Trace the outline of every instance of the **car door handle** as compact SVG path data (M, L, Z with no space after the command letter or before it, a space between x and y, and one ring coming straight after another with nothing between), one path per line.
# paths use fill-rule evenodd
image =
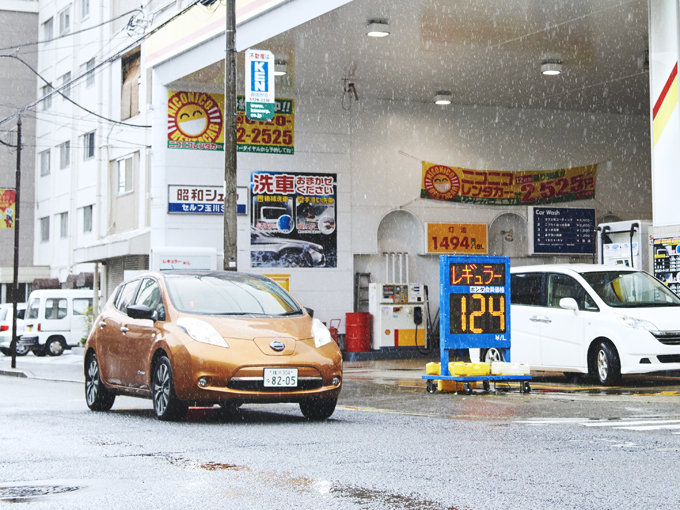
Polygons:
M129 329L127 327L123 326L121 326L120 331L124 333L129 331Z
M100 327L104 327L106 326L106 322L102 321L99 323Z
M543 318L536 316L532 317L529 320L533 322L546 323L551 323L551 320L547 318Z

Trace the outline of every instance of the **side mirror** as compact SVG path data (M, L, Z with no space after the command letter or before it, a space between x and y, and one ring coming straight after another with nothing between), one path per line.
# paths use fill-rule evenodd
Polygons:
M308 307L305 307L305 309L309 315L313 318L314 316L314 310Z
M152 310L148 307L144 305L131 305L127 307L127 315L134 319L148 319L155 320L157 316L156 310Z
M565 309L572 310L576 313L577 313L579 308L577 303L575 299L570 297L564 297L566 298L561 298L559 302L560 307Z

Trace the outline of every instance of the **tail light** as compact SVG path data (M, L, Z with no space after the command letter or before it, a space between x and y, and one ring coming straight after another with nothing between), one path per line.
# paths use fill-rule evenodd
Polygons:
M37 326L37 331L41 331L41 325L39 322Z
M0 327L0 331L7 331L9 330L9 326L7 325L3 325L1 326Z

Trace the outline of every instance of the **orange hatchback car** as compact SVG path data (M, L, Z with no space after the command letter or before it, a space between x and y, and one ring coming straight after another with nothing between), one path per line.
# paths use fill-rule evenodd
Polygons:
M236 407L244 403L298 402L303 415L310 419L327 419L334 411L342 382L342 355L326 327L274 281L262 276L230 272L206 271L167 271L140 276L119 285L94 323L85 347L85 389L87 406L94 411L106 411L112 407L116 394L152 399L156 416L162 420L182 419L191 405L205 407Z

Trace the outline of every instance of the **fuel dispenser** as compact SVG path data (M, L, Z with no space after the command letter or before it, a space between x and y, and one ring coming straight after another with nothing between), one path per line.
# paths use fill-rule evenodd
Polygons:
M428 348L427 342L428 334L427 320L425 318L428 306L425 285L421 284L393 283L372 283L369 288L369 311L373 318L373 332L371 346L373 350L379 350L383 348L408 347Z
M650 222L637 220L615 222L599 224L596 230L598 245L598 263L606 265L617 265L650 271L649 262L649 242L648 242Z

